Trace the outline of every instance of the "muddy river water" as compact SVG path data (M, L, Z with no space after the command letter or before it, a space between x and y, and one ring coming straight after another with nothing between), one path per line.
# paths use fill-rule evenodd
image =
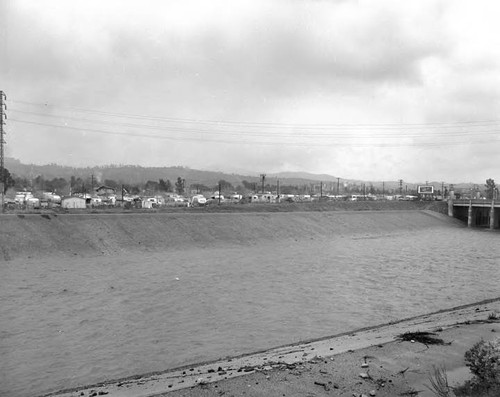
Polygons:
M0 301L0 395L18 396L35 396L57 390L229 356L320 337L500 296L500 233L451 226L444 223L429 230L407 230L376 234L340 235L311 240L306 238L246 246L233 246L77 259L46 258L1 262Z

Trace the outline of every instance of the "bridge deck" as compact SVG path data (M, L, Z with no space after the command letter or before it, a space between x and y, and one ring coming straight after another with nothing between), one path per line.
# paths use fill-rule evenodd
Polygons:
M455 206L468 207L471 203L473 207L484 207L491 208L492 203L491 200L476 199L474 200L453 200L453 205ZM500 208L500 200L495 200L494 203L494 207L496 208Z

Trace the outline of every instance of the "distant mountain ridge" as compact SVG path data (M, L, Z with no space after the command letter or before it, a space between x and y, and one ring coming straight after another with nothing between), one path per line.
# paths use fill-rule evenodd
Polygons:
M25 164L16 159L6 157L4 166L15 176L26 178L35 178L40 175L49 180L56 178L62 178L69 179L73 176L87 179L93 175L96 181L102 183L107 179L131 184L144 183L148 181L169 180L173 183L179 177L184 178L187 185L200 184L208 186L216 186L220 180L224 180L236 186L241 184L243 180L260 185L261 181L260 175L246 175L213 171L198 170L180 166L168 167L146 167L135 165L112 165L89 167L77 167L63 166L56 164L37 165L31 164ZM378 189L399 189L399 181L367 181L343 178L326 174L315 174L304 172L282 172L267 174L265 178L266 184L276 185L278 178L281 185L291 185L296 186L318 184L322 182L327 187L335 191L338 182L341 191L345 184L366 185L367 189L371 186ZM458 189L467 189L477 186L482 189L484 183L458 183L453 185ZM402 190L413 189L424 183L403 182ZM428 185L434 185L436 189L441 189L442 182L429 182Z

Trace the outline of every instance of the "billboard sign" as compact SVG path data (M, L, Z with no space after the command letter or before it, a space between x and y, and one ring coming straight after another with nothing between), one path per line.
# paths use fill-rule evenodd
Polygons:
M418 193L421 194L433 194L434 192L434 186L418 186Z

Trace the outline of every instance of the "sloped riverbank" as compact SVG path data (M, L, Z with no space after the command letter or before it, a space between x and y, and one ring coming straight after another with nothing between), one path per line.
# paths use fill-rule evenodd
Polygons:
M230 245L252 246L261 242L326 238L333 235L376 235L401 231L420 230L441 226L445 223L459 227L457 222L431 211L406 210L386 211L362 211L228 212L219 212L135 213L17 214L0 216L0 261L21 258L40 258L50 256L75 256L116 255L134 252L148 252L210 247L222 247ZM437 217L428 216L435 213Z

